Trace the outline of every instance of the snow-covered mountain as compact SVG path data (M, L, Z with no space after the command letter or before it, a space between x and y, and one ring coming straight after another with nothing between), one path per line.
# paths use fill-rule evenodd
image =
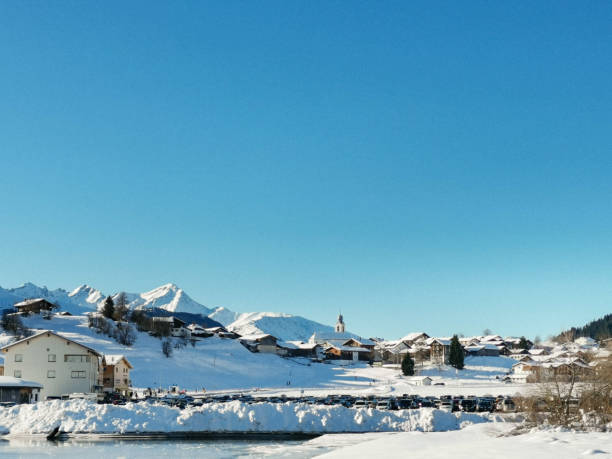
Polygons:
M150 291L138 294L126 294L130 309L155 308L159 308L171 312L185 312L195 314L201 314L206 316L214 311L208 308L192 299L180 288L176 284L169 283L156 288ZM113 299L117 300L118 294L114 294Z
M307 340L314 332L325 333L333 332L333 327L310 320L300 316L281 313L265 312L238 313L223 307L211 309L197 302L190 297L177 285L169 283L143 293L126 293L128 305L131 309L158 308L174 313L182 312L207 316L241 335L267 333L284 340ZM0 288L0 308L12 307L16 302L31 298L44 298L60 306L62 310L75 314L80 314L100 308L107 296L99 290L84 284L69 292L63 289L50 290L46 287L39 287L31 283L27 283L20 287L9 289ZM112 297L115 301L119 294L115 293Z
M0 308L12 307L15 303L25 299L38 298L44 298L51 302L60 306L62 310L75 314L80 314L100 308L106 297L101 291L88 285L84 284L69 292L61 288L53 290L30 283L26 283L20 287L9 289L0 288ZM174 284L165 284L150 291L142 293L126 293L127 300L130 308L158 308L173 312L186 312L206 316L213 311L190 298L183 290ZM116 300L119 294L118 292L111 296Z
M313 333L333 333L335 328L299 316L281 313L265 312L254 312L248 313L238 314L236 319L225 327L242 335L266 333L284 340L296 340L307 341ZM219 322L224 323L216 318Z
M68 294L72 301L78 305L84 308L89 309L96 309L100 303L104 300L105 296L98 290L88 285L83 284L72 291Z
M217 307L210 313L208 317L220 323L226 327L233 323L233 322L237 320L240 314L232 311L224 307Z
M60 288L53 290L49 290L46 286L41 287L29 282L19 287L10 289L4 289L0 288L0 308L10 307L14 304L25 299L36 298L44 298L51 302L60 306L62 310L75 314L83 313L84 306L73 300L70 295L66 290ZM96 308L95 306L89 306L84 309L89 310Z

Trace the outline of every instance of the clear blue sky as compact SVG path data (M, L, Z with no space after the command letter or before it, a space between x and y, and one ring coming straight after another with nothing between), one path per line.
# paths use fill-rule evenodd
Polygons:
M609 2L318 2L314 1L242 2L42 2L0 2L0 285L10 288L28 280L54 288L88 283L105 291L142 291L173 281L202 303L241 311L262 310L285 311L332 324L341 308L350 330L365 335L393 338L418 329L443 336L454 332L479 333L487 327L500 334L546 335L612 312L612 10Z

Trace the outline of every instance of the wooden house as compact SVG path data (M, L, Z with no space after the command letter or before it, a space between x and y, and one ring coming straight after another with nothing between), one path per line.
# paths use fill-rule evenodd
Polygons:
M25 314L33 313L50 312L59 308L58 306L50 302L43 298L37 298L35 299L30 299L19 302L14 304L14 307L17 312Z

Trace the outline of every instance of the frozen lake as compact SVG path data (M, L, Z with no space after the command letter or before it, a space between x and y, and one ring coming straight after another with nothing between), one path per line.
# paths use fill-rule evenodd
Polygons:
M311 442L307 439L276 440L266 439L216 439L194 440L134 440L112 439L93 440L83 439L50 442L40 438L13 438L0 440L0 458L43 458L54 457L87 459L92 458L130 458L181 457L230 458L241 457L286 457L309 458L332 450L330 443Z

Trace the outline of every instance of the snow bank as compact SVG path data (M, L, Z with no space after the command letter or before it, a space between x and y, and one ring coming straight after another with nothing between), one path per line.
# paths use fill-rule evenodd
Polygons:
M456 430L470 424L489 422L492 418L487 415L463 413L451 413L434 409L391 411L381 411L373 409L350 409L340 406L318 406L299 404L273 404L267 403L248 405L238 401L222 404L211 404L199 407L189 407L183 410L169 406L145 403L135 404L130 403L124 406L99 405L83 400L60 401L56 400L29 405L22 405L9 408L0 408L0 431L16 434L47 433L60 423L63 431L88 433L217 432L307 432L311 433L420 431L425 432Z

